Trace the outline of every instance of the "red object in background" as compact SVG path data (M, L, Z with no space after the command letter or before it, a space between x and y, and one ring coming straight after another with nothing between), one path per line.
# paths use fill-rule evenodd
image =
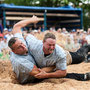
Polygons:
M86 45L87 43L88 45L87 40L82 40L81 42L82 46Z
M3 34L0 33L0 37L4 38L3 37Z

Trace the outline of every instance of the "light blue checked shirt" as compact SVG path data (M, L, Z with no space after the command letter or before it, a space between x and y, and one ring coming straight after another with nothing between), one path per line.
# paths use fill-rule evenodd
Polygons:
M33 82L31 81L35 79L31 76L30 77L30 72L31 72L35 64L35 62L33 58L29 52L27 55L19 55L15 54L12 52L11 51L10 58L13 69L14 73L15 72L18 79L20 83L23 83L21 84L28 82ZM20 35L16 34L15 37L19 37L20 40L27 46L25 41L22 36L23 35Z
M66 70L66 64L67 66L66 61L66 53L65 52L60 46L56 45L55 48L54 52L51 54L45 57L44 55L43 48L43 42L42 41L37 39L33 36L32 35L28 35L26 38L27 43L29 48L29 50L33 56L38 66L38 67L42 68L43 67L51 66L55 65L56 67L56 69L62 70Z

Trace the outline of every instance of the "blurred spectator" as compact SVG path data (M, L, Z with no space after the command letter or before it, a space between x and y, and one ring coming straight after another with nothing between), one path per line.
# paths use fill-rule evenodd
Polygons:
M86 39L89 45L90 43L90 35L89 33L86 37Z
M9 60L9 52L10 50L8 46L7 38L4 36L4 38L2 34L0 34L0 59L5 60Z
M3 38L3 34L0 33L0 38Z
M3 34L7 39L7 43L9 41L12 36L13 38L12 29L9 29L5 28Z
M61 33L61 28L58 28L57 31L59 33Z
M62 28L62 33L65 33L66 32L66 28Z
M41 32L40 28L39 30L38 28L38 34L42 33Z
M73 41L74 39L75 34L76 36L76 30L74 29L73 30L72 29L70 33L70 37Z
M55 26L52 26L50 29L50 31L56 31Z
M88 43L86 39L86 37L87 36L83 35L81 41L80 42L82 46L89 44Z
M89 27L87 33L90 34L90 29Z
M3 49L8 49L8 45L7 38L5 35L4 38L2 42Z
M43 26L42 24L41 31L42 32L46 31L45 30L44 24Z
M69 51L73 51L74 48L74 44L70 38L67 38L67 42L65 46L65 49Z
M0 33L3 33L3 28L1 23L0 26Z
M8 34L8 29L6 28L4 28L3 33L4 36Z
M38 28L38 32L40 35L41 31L41 27Z
M10 47L9 49L8 44L7 37L4 36L4 40L2 42L2 49L3 59L9 59L9 55Z
M74 51L77 51L80 47L80 43L79 43L77 38L74 38Z
M28 31L28 33L32 32L32 28L30 27Z
M3 43L2 45L3 38L3 34L0 33L0 54L2 51L3 45L2 47Z

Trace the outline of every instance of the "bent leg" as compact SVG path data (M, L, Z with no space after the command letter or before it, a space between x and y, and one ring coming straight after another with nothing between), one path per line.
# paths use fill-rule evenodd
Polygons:
M81 55L78 55L77 52L70 52L72 59L72 63L70 64L78 64L84 61L85 59L85 57Z
M72 57L72 64L77 64L87 60L88 51L89 53L90 51L90 45L86 45L84 46L83 46L75 52L70 52L70 53Z

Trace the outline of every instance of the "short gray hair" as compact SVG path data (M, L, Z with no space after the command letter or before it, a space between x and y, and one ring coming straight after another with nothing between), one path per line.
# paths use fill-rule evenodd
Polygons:
M13 37L9 40L8 45L11 49L15 49L12 47L13 43L14 45L17 39L17 37Z
M46 39L48 39L49 38L57 40L56 39L56 38L54 34L52 33L46 33L43 40L45 43Z

